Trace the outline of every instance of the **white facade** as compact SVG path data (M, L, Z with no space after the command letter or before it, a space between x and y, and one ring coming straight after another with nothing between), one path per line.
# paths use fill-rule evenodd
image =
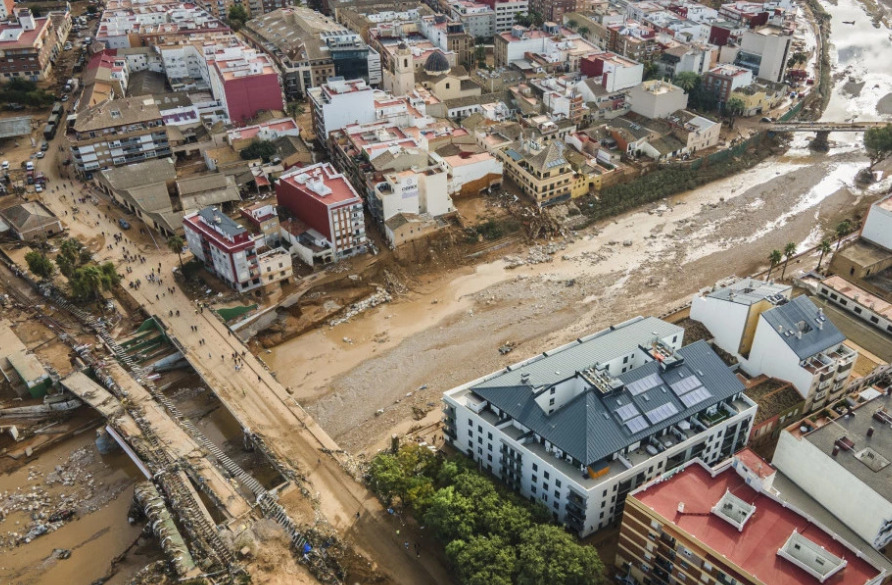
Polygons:
M449 194L461 193L463 185L465 185L494 175L503 176L503 164L489 153L483 153L472 156L470 161L464 160L459 157L450 157L442 158L433 152L431 156L438 160L448 171L449 180L448 187Z
M758 78L780 83L784 81L784 76L787 61L791 52L792 35L786 34L778 28L766 26L753 30L748 29L743 32L740 50L744 52L760 56L761 60L757 73Z
M328 147L328 136L332 131L343 128L351 124L363 124L375 121L375 90L361 80L346 82L341 78L331 78L328 83L322 86L308 90L308 94L313 106L314 121L316 125L317 139Z
M516 22L516 16L519 14L526 14L528 11L528 0L510 0L505 2L495 2L495 32L498 33L509 31Z
M872 205L866 218L861 233L862 238L882 247L888 250L892 250L892 198L887 197Z
M426 214L436 217L456 211L448 191L446 170L438 166L434 166L419 172L414 171L392 172L384 174L384 182L376 186L375 195L381 202L382 215L381 220L385 222L399 213L404 213L417 215Z
M629 92L629 99L632 111L638 114L652 119L668 117L671 113L687 108L688 96L681 88L660 80L652 80L640 84L632 88Z
M709 427L696 420L696 415L644 440L632 442L615 452L604 467L594 470L585 463L581 467L574 458L472 392L473 388L505 372L497 372L444 393L446 421L445 435L449 443L506 483L523 497L538 500L550 510L555 518L583 536L610 525L620 517L625 496L631 490L695 457L714 463L727 457L746 441L757 407L741 393L731 402L704 408L703 412L720 413L725 417ZM647 354L635 346L619 343L614 354L597 364L612 375L630 371L648 361ZM542 408L560 409L579 395L572 378L556 384L551 395L544 391L537 400ZM582 343L631 327L644 327L642 343L650 343L652 325L658 320L638 318L549 352L549 357ZM679 349L683 331L663 328L660 340L668 347ZM515 371L544 358L540 355L509 368ZM560 403L550 407L544 405L549 397Z
M635 87L641 84L643 79L643 64L627 59L615 57L605 60L603 69L602 84L606 91L613 92Z
M855 443L854 452L842 451L835 455L819 448L806 437L797 437L787 431L782 431L771 463L861 538L878 549L885 547L892 539L892 502L857 476L840 464L839 458L852 458L871 441L863 436L847 437ZM870 417L875 399L858 409L857 416ZM881 427L876 432L889 434L890 429ZM872 472L859 461L854 461L855 465L864 466L865 471ZM845 433L844 429L834 433L841 436Z

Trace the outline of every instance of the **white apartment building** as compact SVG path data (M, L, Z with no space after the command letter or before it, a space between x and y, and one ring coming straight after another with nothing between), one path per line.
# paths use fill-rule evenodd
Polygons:
M787 62L791 53L792 39L792 33L775 26L763 26L758 28L746 30L742 33L740 50L734 63L753 70L756 77L778 83L783 83Z
M629 94L629 99L632 111L638 114L652 119L665 118L674 112L685 109L688 102L688 96L683 89L668 82L660 80L648 80L630 89Z
M495 33L499 33L509 31L516 23L516 16L519 14L526 14L529 9L529 4L528 0L510 0L502 2L495 1L493 5L495 16Z
M774 466L801 489L822 505L835 517L877 550L883 551L892 540L892 467L888 464L892 458L892 396L887 393L859 405L848 414L815 429L809 421L803 421L801 428L793 427L782 432L772 460Z
M492 37L495 31L495 22L496 14L489 6L468 0L456 0L450 4L451 14L452 18L463 23L465 27L465 32L476 38L488 39Z
M425 214L436 217L456 211L447 189L447 172L439 166L432 165L424 169L398 171L385 173L382 181L375 185L374 196L378 200L382 210L382 218L384 222L401 212L416 215Z
M308 89L308 95L312 106L314 129L318 141L328 150L328 137L330 132L343 128L351 124L365 124L375 121L375 102L376 92L362 79L347 81L339 77L329 78L328 83Z
M743 385L703 340L682 348L683 329L655 318L638 317L445 392L444 433L447 441L524 497L543 502L556 519L584 537L619 520L628 492L696 457L712 463L725 459L745 445L757 408L743 393Z
M858 354L844 344L845 337L807 296L791 297L791 287L747 278L726 287L699 293L692 301L691 318L704 324L713 336L717 346L738 358L744 371L751 376L763 374L790 382L806 400L806 411L813 410L839 398Z

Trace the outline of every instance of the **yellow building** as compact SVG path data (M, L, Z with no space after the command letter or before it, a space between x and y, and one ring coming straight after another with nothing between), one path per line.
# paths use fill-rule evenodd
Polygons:
M758 115L771 110L777 107L783 102L786 93L785 86L781 84L769 82L760 82L734 90L730 95L731 98L737 98L743 101L744 105L744 111L743 116L751 116Z
M497 158L503 163L505 172L519 187L524 194L532 199L541 207L561 202L588 193L590 187L588 178L575 172L564 154L565 144L557 141L544 145L536 141L526 141L521 140L496 151Z

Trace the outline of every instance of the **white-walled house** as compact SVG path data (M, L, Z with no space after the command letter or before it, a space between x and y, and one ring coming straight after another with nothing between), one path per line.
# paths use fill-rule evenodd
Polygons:
M840 398L858 354L843 343L846 338L808 297L800 296L761 314L749 358L741 361L742 368L751 375L763 374L790 382L806 400L806 411L814 410Z
M822 505L840 521L877 550L883 550L892 540L892 466L888 465L892 457L892 397L887 393L857 406L851 414L842 416L816 429L806 432L799 430L782 432L772 460L773 465L800 488Z
M458 387L444 393L444 432L447 442L524 497L542 502L552 513L553 517L583 537L619 521L628 492L696 457L712 463L725 459L746 444L757 406L743 394L743 385L703 340L682 348L683 329L657 319L637 317Z
M861 233L861 237L888 250L892 250L892 196L887 196L871 206L863 225Z

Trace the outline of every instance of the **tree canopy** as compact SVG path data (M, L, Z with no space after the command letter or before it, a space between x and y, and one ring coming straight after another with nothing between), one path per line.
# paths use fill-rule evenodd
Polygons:
M239 3L235 3L230 6L227 16L230 26L236 31L243 27L245 23L249 20L249 16L245 8Z
M15 77L0 87L0 102L7 104L17 103L25 105L38 107L50 104L57 98L55 96L41 88L38 88L36 83L27 79Z
M892 123L887 125L868 129L864 134L864 144L866 152L870 160L870 169L887 158L892 154Z
M32 251L25 254L25 259L31 272L37 276L43 279L51 277L55 271L55 267L45 254L37 251Z
M251 144L240 152L240 157L244 160L249 160L261 158L265 164L270 161L271 158L277 154L277 150L275 146L271 141L261 140L254 140Z
M379 453L370 464L368 476L370 486L387 505L402 502L445 546L446 555L462 585L595 585L603 583L603 566L594 548L581 545L559 526L551 525L549 510L539 503L531 504L505 489L477 471L464 458L438 459L428 449L408 443L395 453ZM560 568L543 564L561 564Z

